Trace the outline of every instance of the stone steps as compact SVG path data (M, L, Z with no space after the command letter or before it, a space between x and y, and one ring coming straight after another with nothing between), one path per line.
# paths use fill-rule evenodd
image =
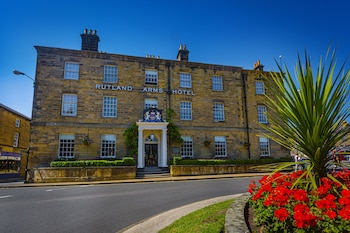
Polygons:
M150 167L149 167L146 167L142 169L138 169L136 174L136 178L157 178L166 177L170 177L170 173L169 168Z

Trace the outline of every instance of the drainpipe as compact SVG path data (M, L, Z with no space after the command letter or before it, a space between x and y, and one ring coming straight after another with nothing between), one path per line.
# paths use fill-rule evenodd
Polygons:
M170 72L170 62L166 62L165 66L167 67L167 83L166 100L166 121L168 121L169 117L168 109L169 110L171 105L170 100L171 93ZM171 143L169 137L167 137L167 158L169 154L169 153L171 150Z
M167 67L167 82L166 101L167 101L166 104L166 120L168 120L168 109L169 109L171 105L170 104L170 97L171 93L170 82L170 62L166 62L165 66Z
M247 93L246 86L246 82L247 74L245 74L243 73L241 77L242 77L243 95L243 101L245 116L245 125L247 141L248 145L247 149L248 155L248 159L252 158L251 157L250 145L249 128L248 113L247 100L247 96L246 91Z

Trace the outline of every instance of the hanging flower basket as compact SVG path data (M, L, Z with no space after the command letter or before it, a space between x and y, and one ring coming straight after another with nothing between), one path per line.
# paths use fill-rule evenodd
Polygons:
M209 146L211 142L206 140L205 142L204 140L204 144L205 146Z
M89 145L92 141L88 136L86 137L84 137L82 142L83 142L84 145Z

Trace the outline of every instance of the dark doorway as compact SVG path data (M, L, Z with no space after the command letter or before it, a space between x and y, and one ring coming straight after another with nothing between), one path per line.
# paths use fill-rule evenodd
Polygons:
M145 144L145 165L148 166L157 166L158 164L158 145L156 144Z

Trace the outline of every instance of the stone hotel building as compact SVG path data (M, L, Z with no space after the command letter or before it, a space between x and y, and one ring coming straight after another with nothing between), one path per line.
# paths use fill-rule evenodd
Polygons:
M176 60L169 60L151 56L139 57L102 52L98 52L99 37L95 31L85 29L81 36L82 41L81 50L66 49L40 46L35 46L37 53L37 63L31 129L31 153L29 163L29 167L46 166L55 159L79 159L122 158L128 154L123 135L124 131L136 123L138 130L138 152L134 155L138 168L149 166L167 167L172 156L203 158L256 159L262 156L284 157L290 153L277 144L257 134L263 129L258 124L269 124L268 120L264 113L268 110L264 103L265 94L272 95L265 87L261 77L270 73L263 71L263 66L258 61L252 70L246 70L240 67L194 62L189 62L189 51L184 44L178 49ZM168 109L173 111L171 120L179 129L183 142L179 143L170 140L167 132L169 121Z

